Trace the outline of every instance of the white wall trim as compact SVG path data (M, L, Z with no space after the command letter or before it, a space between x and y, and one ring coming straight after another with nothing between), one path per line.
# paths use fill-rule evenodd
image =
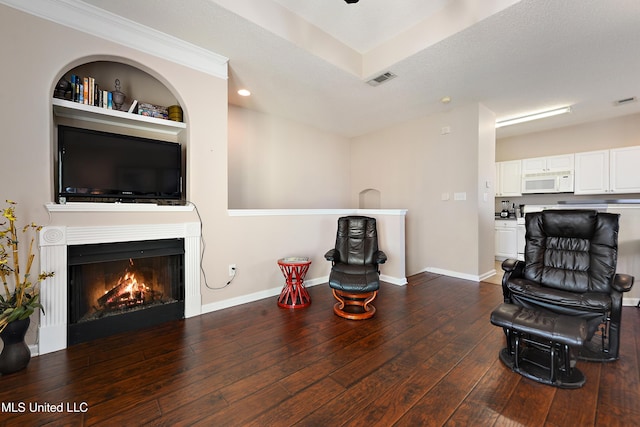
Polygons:
M278 286L262 291L236 297L203 305L201 313L203 314L221 310L239 305L257 301L263 299L278 296L282 290L282 286ZM308 288L311 287L328 284L329 276L324 276L312 279L305 279L304 286ZM381 280L390 284L403 286L407 284L407 279L381 275ZM276 304L276 300L274 298L274 305Z
M188 201L185 205L159 205L152 203L103 203L81 202L68 202L64 204L52 203L46 203L45 207L48 212L189 212L194 210L194 205Z
M216 77L228 79L228 58L177 38L96 7L78 0L0 0L0 3L22 11L73 29L174 62Z
M381 274L380 276L380 280L384 282L392 284L398 286L403 286L407 285L408 281L407 281L406 277L399 278Z
M482 281L481 277L486 278L492 275L488 273L481 275L473 275L465 273L436 268L428 267L423 270L424 272L428 272L447 276L456 278L478 282ZM495 275L495 269L494 272Z
M288 216L311 215L373 215L406 216L407 209L321 209L228 209L228 215L232 217L253 216Z
M640 302L640 298L623 298L623 306L637 306Z

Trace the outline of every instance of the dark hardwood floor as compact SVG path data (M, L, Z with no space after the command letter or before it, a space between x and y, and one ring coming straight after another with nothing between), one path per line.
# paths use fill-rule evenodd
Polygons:
M535 383L506 369L497 357L504 341L502 330L489 324L489 313L502 301L501 288L496 284L472 282L424 273L411 277L405 288L384 284L375 304L378 310L374 319L356 322L339 318L332 313L333 298L327 285L310 288L312 306L296 310L278 308L275 297L138 332L74 346L62 351L33 358L26 370L0 378L1 425L94 425L311 426L421 426L425 425L624 426L640 424L640 310L626 306L623 311L621 359L609 364L577 362L588 378L584 388L568 391ZM63 405L63 412L31 412L33 404ZM11 401L18 412L8 412Z

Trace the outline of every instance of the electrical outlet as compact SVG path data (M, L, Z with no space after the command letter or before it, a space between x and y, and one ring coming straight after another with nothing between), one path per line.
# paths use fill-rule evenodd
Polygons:
M236 270L236 264L231 264L228 266L229 270L229 276L233 276L235 274Z

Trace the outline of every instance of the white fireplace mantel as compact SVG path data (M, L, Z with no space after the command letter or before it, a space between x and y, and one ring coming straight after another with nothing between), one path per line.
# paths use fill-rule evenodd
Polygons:
M67 246L77 245L180 238L184 239L185 253L185 317L193 317L201 314L200 263L200 241L201 231L200 222L186 223L109 226L85 226L79 227L57 226L46 226L40 231L39 238L41 271L54 272L54 276L41 284L41 301L45 313L41 316L38 334L38 354L44 354L67 348L67 306L68 302L67 287Z

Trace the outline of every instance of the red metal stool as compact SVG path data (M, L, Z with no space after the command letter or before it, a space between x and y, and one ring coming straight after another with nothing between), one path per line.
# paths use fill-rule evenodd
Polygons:
M288 257L278 260L279 267L286 279L286 281L278 300L278 306L285 308L302 308L311 304L311 299L306 289L303 284L304 278L312 261L305 257Z

